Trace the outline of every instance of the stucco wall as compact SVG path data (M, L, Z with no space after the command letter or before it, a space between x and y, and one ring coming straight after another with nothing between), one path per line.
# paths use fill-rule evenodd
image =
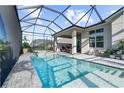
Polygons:
M118 41L123 38L124 40L124 14L121 12L119 15L114 18L113 19L112 24L111 22L112 28L112 47L115 48L116 48Z

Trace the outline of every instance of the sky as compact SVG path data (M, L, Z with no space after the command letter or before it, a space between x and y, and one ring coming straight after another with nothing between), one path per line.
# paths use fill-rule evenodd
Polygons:
M95 11L93 10L92 12L92 9L89 13L85 15L85 13L92 7L89 5L72 5L72 6L68 8L68 10L63 13L74 25L83 15L84 17L76 24L83 27L87 26L100 22L100 20ZM39 13L39 11L41 10L39 9L30 15L23 19L24 21L28 22L35 23L36 19L32 20L26 20L28 19L37 17L38 15L39 14L39 18L41 18L46 19L51 21L55 19L59 14L52 12L44 8L43 8L40 14ZM121 5L96 5L96 8L102 18L103 19L107 18L109 16L113 13L115 12L123 6ZM54 24L52 23L49 27L56 31L57 32L70 26L71 26L71 22L70 24L62 15L57 19L56 18L55 23L59 25L62 29L61 29ZM53 31L49 29L46 29L46 27L36 26L35 25L35 29L34 32L39 33L43 33L45 32L47 34L53 34ZM69 6L66 5L47 5L46 7L53 9L57 11L62 12ZM27 14L31 12L36 9L27 9L23 10L18 10L18 14L20 19L27 15ZM44 25L48 26L50 22L45 21L37 20L37 24ZM32 26L28 29L24 31L30 32L33 32L34 26ZM35 39L42 38L43 38L43 35L35 35ZM22 26L31 25L28 23L21 22L21 26ZM32 37L33 35L31 34L30 34L27 36L31 43ZM27 7L25 6L17 6L18 9L23 7ZM50 35L45 37L51 39ZM88 19L89 18L89 20L87 24L86 26L86 23ZM22 30L24 30L26 27L24 29L24 26ZM26 34L28 33L23 33ZM90 19L89 17L90 16Z

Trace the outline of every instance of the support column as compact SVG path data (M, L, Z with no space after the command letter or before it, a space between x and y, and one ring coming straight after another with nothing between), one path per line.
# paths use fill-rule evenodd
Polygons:
M81 34L81 53L85 53L89 51L89 40L88 33L85 31L84 30Z
M81 53L85 52L83 50L83 46L84 38L84 34L83 36L84 33L82 31L81 36Z
M57 52L58 50L57 39L56 35L54 38L54 51Z
M78 53L77 52L77 33L75 29L72 33L72 54Z

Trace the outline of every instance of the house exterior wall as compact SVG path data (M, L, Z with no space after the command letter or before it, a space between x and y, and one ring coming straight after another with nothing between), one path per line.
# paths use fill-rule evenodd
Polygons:
M83 49L82 47L82 52L84 49L85 53L86 53L90 51L94 52L96 50L103 50L111 48L111 44L112 46L111 41L112 43L111 34L111 24L110 23L99 25L86 29L85 33L87 33L87 38L86 36L82 36L82 38L85 37L88 39L87 44L88 42L87 47L86 45ZM101 34L104 36L104 47L102 48L97 48L89 47L89 32L93 30L101 29L102 27L104 30L105 31ZM82 53L84 53L83 51ZM83 33L83 35L84 35L84 34Z
M124 13L121 12L121 13L114 18L113 19L112 24L111 22L112 30L112 47L114 48L118 47L117 44L118 46L118 41L122 39L124 39Z
M79 32L81 32L81 48L81 53L88 53L90 51L100 50L104 50L110 48L111 48L112 44L111 31L111 24L110 23L99 25L83 30L85 29L82 29L82 32L81 30L79 31L77 28L76 31ZM104 28L104 34L103 32L104 40L104 48L95 48L89 47L89 31L96 30L97 29L101 29L99 28ZM62 39L57 39L58 45L58 49L59 51L62 46L66 46L67 44L71 44L75 41L72 40L72 38L60 38ZM72 29L72 33L73 31L74 30L76 29Z

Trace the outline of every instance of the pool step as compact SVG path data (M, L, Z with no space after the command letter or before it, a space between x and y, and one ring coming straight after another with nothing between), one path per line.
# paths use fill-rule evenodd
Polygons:
M74 69L70 71L68 71L68 73L69 75L71 79L72 79L78 76L79 74L80 76L80 72L78 70Z
M63 88L88 88L88 86L83 82L79 79L78 79L71 81L71 82L66 84L61 87Z
M93 73L86 74L86 75L81 77L74 80L69 83L68 83L62 87L72 87L70 88L74 87L72 88L76 87L74 88L79 87L77 88L82 87L93 87L91 88L95 87L94 88L100 87L105 88L110 88L117 87L115 88L120 87L124 87L124 82L123 84L124 80L124 79L120 78L117 77L119 76L114 76L110 74L102 72L97 70L98 71L91 72Z
M123 84L124 80L123 78L119 78L118 73L117 76L115 75L113 75L99 71L95 71L94 73L93 71L93 74L98 76L99 77L100 77L105 80L112 84L113 85L117 87L124 87L124 82ZM117 72L119 73L121 72Z
M105 68L107 69L100 69L99 71L110 74L114 76L117 76L121 78L124 78L124 74L123 76L124 73L124 72L123 72L119 70L112 70Z
M110 88L117 87L115 86L110 83L109 83L103 79L96 75L92 73L90 73L88 74L83 77L81 77L82 81L85 82L89 82L87 83L89 87L99 87L106 88L104 87ZM84 79L84 80L83 81L83 79Z
M123 72L121 71L117 71L114 75L114 76L118 76L119 78L119 75Z
M58 66L54 67L54 70L55 72L68 69L72 66L68 63L69 64L62 64Z
M111 74L117 71L118 70L111 70L107 73Z
M122 72L119 76L120 78L124 78L124 72Z
M56 80L58 80L57 83L59 87L61 87L64 86L66 87L71 85L68 85L68 83L72 82L80 77L80 74L81 76L87 74L88 72L81 73L78 70L75 69L75 72L73 72L72 70L69 71L69 70L67 72L64 71L64 73L63 74L65 78L62 77L62 75L59 75L58 78ZM86 87L86 86L84 86L84 84L83 85L82 84L79 87L83 86ZM71 86L71 87L75 87L79 85ZM58 74L59 74L59 73ZM66 76L66 77L65 76ZM65 81L66 80L66 81ZM75 81L76 82L76 81ZM79 84L79 83L78 84ZM66 86L65 85L66 85Z
M86 75L86 74L90 72L85 71L81 72L77 69L70 69L72 70L68 71L68 74L72 80L73 79L78 78L78 77Z

